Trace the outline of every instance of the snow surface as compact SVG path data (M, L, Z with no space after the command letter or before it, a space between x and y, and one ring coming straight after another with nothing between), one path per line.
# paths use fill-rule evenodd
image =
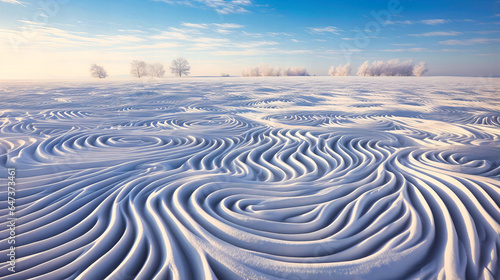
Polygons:
M273 77L269 78L195 78L134 81L56 82L1 82L0 87L0 149L1 191L0 214L4 222L8 215L6 197L6 167L15 167L17 171L17 273L7 272L8 228L0 228L0 278L6 279L315 279L499 279L500 219L500 79L425 77Z

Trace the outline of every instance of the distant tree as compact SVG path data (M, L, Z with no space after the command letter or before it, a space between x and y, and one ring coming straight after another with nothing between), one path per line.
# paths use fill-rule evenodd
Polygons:
M190 69L189 62L184 58L180 57L172 61L171 67L170 68L172 73L179 77L180 77L184 74L185 75L189 75L190 71Z
M135 60L131 62L131 75L134 77L140 78L148 75L147 68L147 64L143 61L142 61Z
M386 61L375 61L370 64L370 62L366 61L359 67L357 72L358 76L411 76L414 68L414 64L412 60L408 60L402 61L398 59L393 59Z
M281 74L281 69L278 67L274 67L268 64L263 63L259 65L259 68L258 72L260 76L280 76Z
M90 69L91 76L94 78L105 78L107 77L107 73L106 72L102 66L99 66L95 64L93 64Z
M262 75L260 73L259 67L249 67L251 68L244 69L241 74L244 77L254 77Z
M340 65L337 67L331 66L330 70L329 71L329 75L334 76L347 76L351 74L352 68L350 63L348 63L344 65Z
M369 61L365 61L358 69L357 75L360 76L371 76L369 72L370 65Z
M286 68L283 72L283 76L309 76L309 74L306 68L304 67L292 67L290 68Z
M423 61L418 64L414 66L413 70L413 74L419 77L423 74L427 72L428 70L426 63Z
M278 67L274 67L268 64L263 63L256 67L251 67L243 70L240 76L246 77L269 76L309 76L307 69L303 67L295 67L287 68L283 70Z
M147 72L150 77L160 78L164 77L165 71L163 65L159 63L154 63L156 64L148 64L147 67Z

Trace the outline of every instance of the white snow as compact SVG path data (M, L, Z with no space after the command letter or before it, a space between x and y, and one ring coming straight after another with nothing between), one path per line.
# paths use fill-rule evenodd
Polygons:
M0 278L5 279L171 279L499 279L498 259L500 223L500 79L437 77L288 77L232 78L226 77L120 81L66 82L2 82L0 90L0 175L12 166L17 169L16 212L18 219L16 247L18 273L7 272L8 242L0 242ZM8 216L6 197L7 176L2 175L0 213L4 222ZM10 230L4 227L0 231L2 240L6 240Z

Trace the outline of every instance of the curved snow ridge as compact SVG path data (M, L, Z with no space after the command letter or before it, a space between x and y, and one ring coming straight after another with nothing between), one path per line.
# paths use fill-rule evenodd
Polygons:
M498 202L500 198L497 179L482 179L478 175L495 178L500 174L498 159L485 155L474 155L482 160L466 157L467 151L426 151L404 146L398 138L383 134L368 137L325 134L316 136L299 130L262 129L253 131L244 138L208 140L196 137L173 139L153 137L107 136L82 137L78 135L68 136L41 143L35 153L38 160L79 150L98 149L107 154L113 149L129 149L142 155L140 159L124 155L121 160L101 171L88 168L75 173L60 171L54 174L65 180L54 181L43 175L32 177L24 201L31 206L19 212L29 222L23 223L23 239L27 244L24 254L42 256L31 258L30 265L20 273L24 277L36 277L40 270L36 267L49 265L50 272L42 277L62 277L60 273L84 266L87 270L78 275L83 279L122 274L132 267L144 273L134 274L137 278L161 277L173 273L172 268L162 272L159 266L164 262L186 270L177 272L181 278L201 277L205 274L199 263L188 265L186 257L219 263L209 265L216 275L229 276L235 273L244 278L244 271L217 271L221 265L232 267L234 261L244 264L262 276L276 275L278 267L293 267L294 274L320 279L329 277L324 271L348 277L353 266L366 265L372 272L364 276L381 279L387 275L372 273L381 267L407 264L396 277L436 277L435 271L422 265L428 262L441 263L443 267L439 272L448 277L464 275L475 276L484 275L476 267L496 267L496 259L479 259L497 250L500 225ZM461 272L449 269L454 262L466 264ZM186 156L176 168L172 163L176 154ZM158 148L169 146L174 150L160 156ZM488 247L483 244L488 239L492 242ZM54 260L54 254L65 257ZM481 229L475 225L483 220Z
M10 120L4 120L0 128L0 132L4 135L15 134L29 134L35 132L36 130L35 122L30 121L18 122L20 121Z
M176 130L180 129L184 130L205 131L208 133L221 134L221 130L231 135L239 135L256 126L256 124L248 121L247 119L231 115L208 115L197 112L193 112L186 116L181 113L163 118L152 120L149 118L143 120L131 121L127 121L117 124L119 125L113 124L107 127L134 128L138 128L151 129L152 131L165 130Z
M16 210L16 274L8 273L8 243L0 243L0 279L497 279L500 274L500 130L495 121L500 115L488 109L467 120L439 120L434 106L447 103L464 85L445 91L450 85L424 79L400 86L398 100L411 101L415 84L421 89L427 86L440 94L420 93L416 98L429 101L413 111L381 111L389 97L365 90L377 82L335 80L316 78L314 85L303 80L249 80L198 81L161 85L111 85L92 88L91 95L75 86L62 88L75 91L71 96L73 103L86 100L81 109L69 108L43 109L49 119L42 119L39 108L26 106L27 114L5 112L0 122L0 169L15 167L17 171ZM130 105L118 102L103 106L110 88L126 92L129 87L134 88ZM263 110L240 115L233 99ZM343 98L358 91L367 105L358 107L359 101ZM277 100L289 100L290 111L271 106ZM7 201L1 200L0 215L8 218ZM186 93L185 99L168 100L169 90L176 97L180 91ZM207 99L195 89L215 95L216 101ZM233 96L235 90L249 92L244 98ZM7 238L10 230L2 227L0 238ZM63 90L52 85L45 95ZM43 94L31 104L50 99ZM461 112L464 100L457 107L446 110ZM320 111L310 105L320 101ZM7 179L1 178L0 183L6 185ZM222 101L228 96L229 104Z
M78 118L83 118L91 116L92 114L88 112L76 110L51 110L40 113L40 116L34 116L34 119L51 120L60 120Z

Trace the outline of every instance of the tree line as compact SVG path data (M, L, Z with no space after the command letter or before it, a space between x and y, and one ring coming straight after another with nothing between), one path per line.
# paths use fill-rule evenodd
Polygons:
M400 61L398 58L386 61L366 61L358 68L357 75L360 76L412 76L410 75L420 76L428 71L427 64L423 61L415 65L412 60L408 60ZM307 69L303 67L294 67L282 69L278 67L274 67L268 64L263 63L258 66L244 69L240 75L244 77L269 76L309 76ZM134 60L131 63L130 75L137 78L146 77L163 78L166 71L161 63L148 64L144 61ZM190 74L190 66L188 61L181 57L173 60L170 68L171 72L178 77ZM328 74L332 76L349 76L352 71L352 65L349 63L335 67L331 66ZM107 73L102 66L94 64L90 67L91 76L95 78L107 78ZM223 77L228 77L228 74L222 74Z
M370 64L370 61L366 61L358 68L357 75L360 76L412 76L410 75L420 76L428 71L427 64L423 61L415 65L413 60L408 60L400 61L398 58L386 61L375 61ZM307 69L303 67L294 67L282 69L263 63L258 66L247 68L242 71L241 76L246 77L271 76L309 76ZM344 65L334 66L330 67L328 74L332 76L350 76L353 69L350 63Z
M164 77L165 71L163 64L157 63L149 64L143 61L135 60L130 63L131 66L130 73L132 77L140 78L143 77L149 77L160 78ZM173 74L179 77L182 77L182 75L190 75L190 66L188 61L184 58L181 57L173 60L170 69ZM105 78L108 76L107 73L102 66L97 65L93 64L90 69L91 76L95 78Z

